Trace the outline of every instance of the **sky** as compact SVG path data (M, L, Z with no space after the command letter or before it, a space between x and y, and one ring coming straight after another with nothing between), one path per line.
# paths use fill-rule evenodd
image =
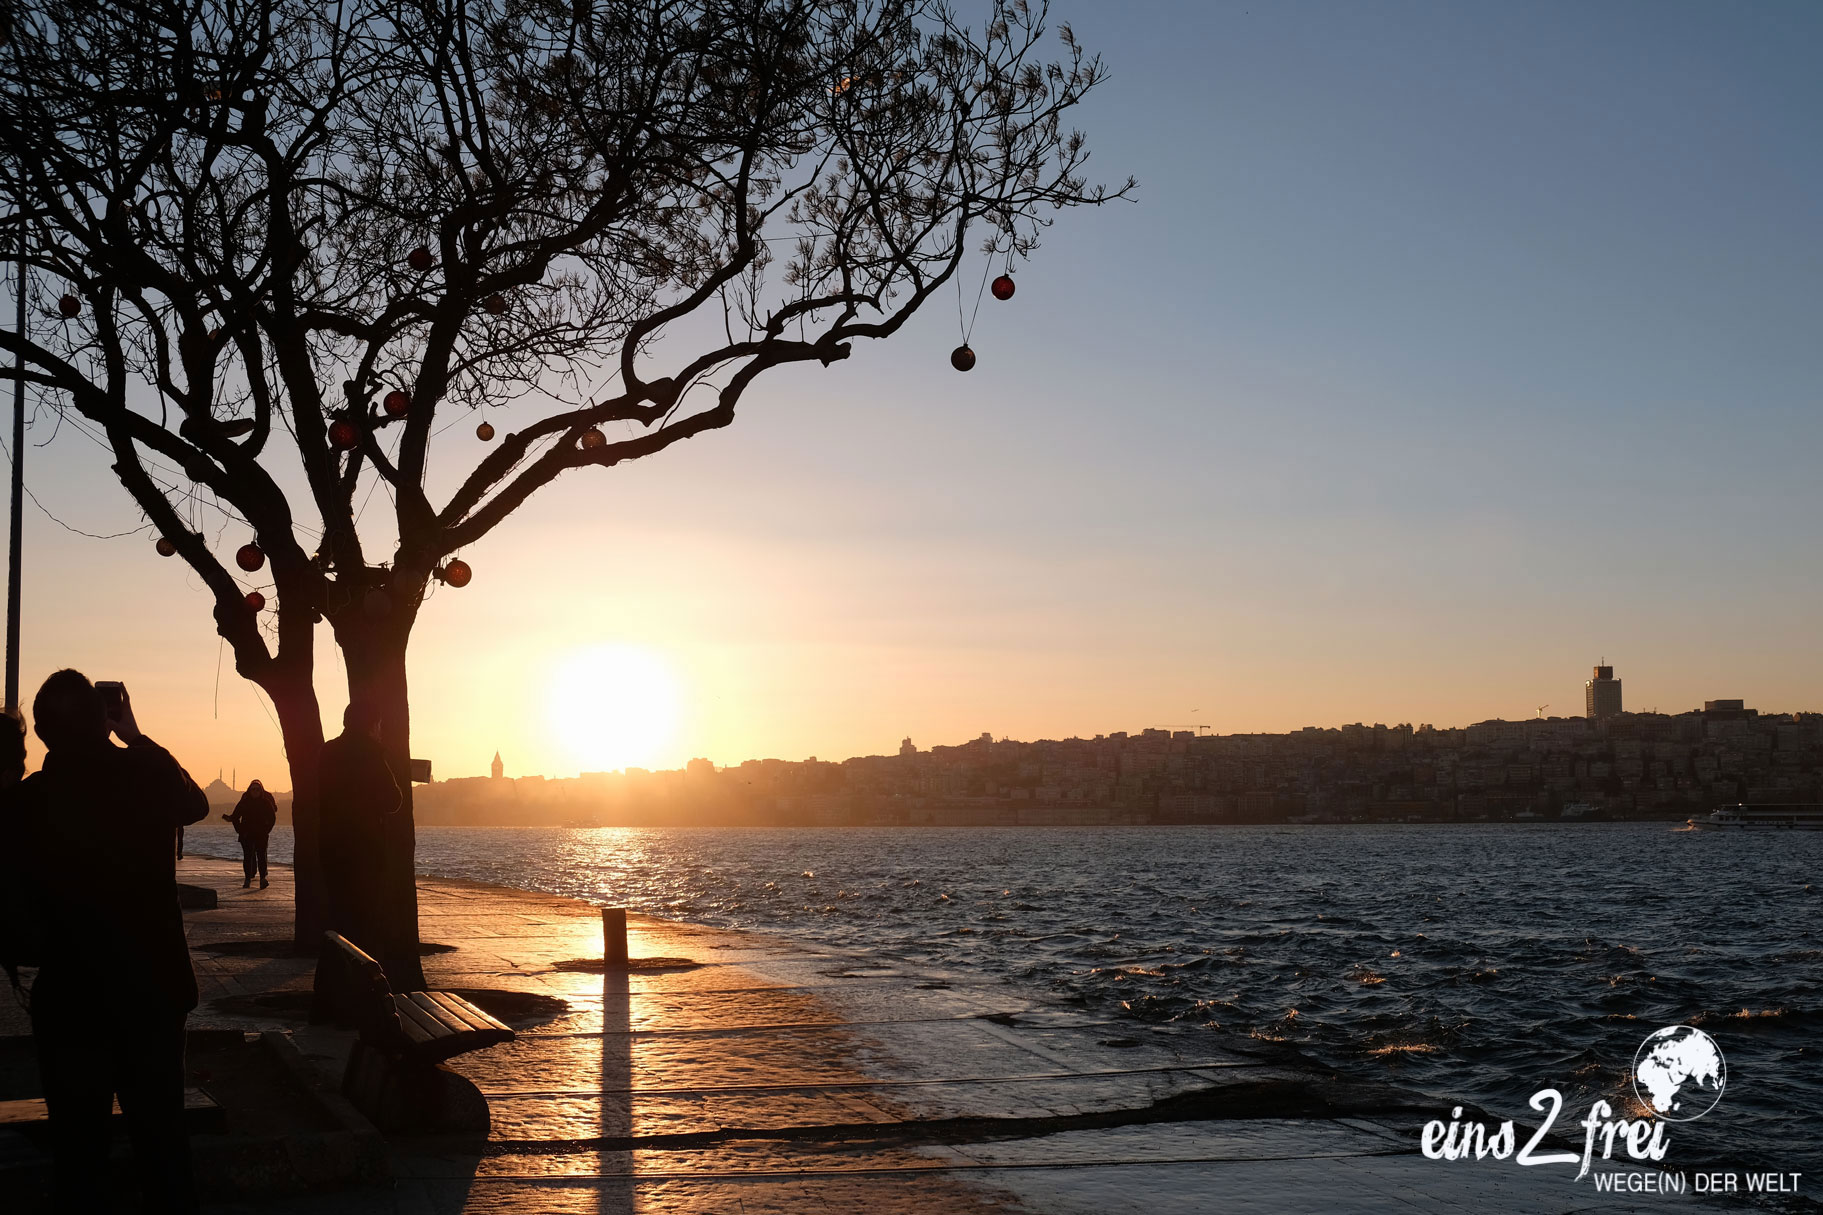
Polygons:
M607 472L568 475L465 556L475 579L428 602L413 640L414 750L442 777L482 774L497 749L510 775L884 753L982 734L1029 739L1201 724L1219 733L1579 713L1591 664L1613 663L1631 709L1685 710L1727 696L1767 711L1823 710L1817 518L1823 517L1823 147L1823 8L1809 3L1057 3L1051 9L1112 71L1078 115L1103 180L1140 179L1134 201L1059 216L1008 302L984 301L970 341L980 362L965 376L947 365L960 326L954 307L931 305L901 334L830 368L783 368L749 391L736 425ZM141 724L198 775L290 786L270 710L221 654L199 579L140 535L101 542L67 531L26 504L23 695L60 665L129 683ZM141 525L99 447L45 416L28 433L27 485L72 527L105 534ZM346 693L324 626L319 688L332 734Z

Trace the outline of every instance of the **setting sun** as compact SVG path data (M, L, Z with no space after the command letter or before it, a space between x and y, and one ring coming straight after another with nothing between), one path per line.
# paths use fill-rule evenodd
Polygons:
M653 651L633 645L606 645L570 653L554 672L549 684L547 711L552 733L581 771L605 771L656 764L675 732L679 713L678 683L669 665Z

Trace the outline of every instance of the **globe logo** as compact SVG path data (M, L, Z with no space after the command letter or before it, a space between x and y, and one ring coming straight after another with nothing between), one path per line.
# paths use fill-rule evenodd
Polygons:
M1677 1122L1695 1121L1713 1109L1726 1088L1726 1064L1720 1048L1706 1032L1693 1026L1675 1024L1648 1035L1636 1053L1633 1076L1636 1096L1662 1120Z

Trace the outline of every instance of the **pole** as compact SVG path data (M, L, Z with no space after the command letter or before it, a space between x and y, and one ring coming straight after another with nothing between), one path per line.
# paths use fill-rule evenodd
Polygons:
M5 692L6 712L16 717L19 713L19 648L20 644L24 413L24 339L26 315L26 278L27 268L24 224L22 215L18 236L18 272L16 286L16 376L13 405L10 527L8 569L5 671Z

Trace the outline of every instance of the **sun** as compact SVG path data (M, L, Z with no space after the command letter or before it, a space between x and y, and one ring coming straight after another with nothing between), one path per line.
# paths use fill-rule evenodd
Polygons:
M571 652L560 662L549 684L547 702L548 722L554 738L582 771L608 771L656 765L677 729L680 702L678 683L668 664L656 653L635 645L604 645Z

